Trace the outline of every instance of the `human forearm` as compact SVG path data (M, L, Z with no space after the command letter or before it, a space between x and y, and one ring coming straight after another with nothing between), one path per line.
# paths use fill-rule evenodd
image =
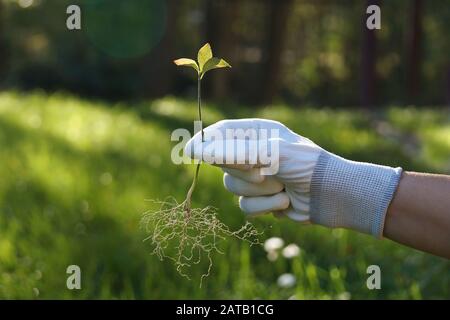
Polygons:
M385 237L413 248L448 258L450 258L450 176L428 174L409 172L404 172L401 178L398 188L388 209L385 221L384 232Z

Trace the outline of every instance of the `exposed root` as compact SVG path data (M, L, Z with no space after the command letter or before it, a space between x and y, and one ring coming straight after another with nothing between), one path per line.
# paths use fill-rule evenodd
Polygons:
M200 285L201 286L203 279L209 275L213 264L212 257L214 253L219 253L223 254L218 245L220 241L230 237L236 238L249 243L251 245L260 244L258 237L261 233L248 221L238 230L233 231L218 219L216 208L210 206L203 208L191 208L190 203L186 203L188 200L178 203L173 197L165 201L153 201L161 206L158 210L145 212L141 222L141 224L150 235L144 240L150 242L153 249L152 253L158 256L160 260L169 259L174 262L177 270L181 275L189 279L189 268L196 264L199 264L202 259L208 260L209 264L206 272L201 276Z

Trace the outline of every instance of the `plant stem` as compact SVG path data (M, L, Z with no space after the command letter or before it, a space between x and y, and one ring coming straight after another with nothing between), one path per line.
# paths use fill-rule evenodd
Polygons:
M201 163L200 159L198 165L197 163L195 174L190 188L189 189L187 194L185 203L184 208L186 218L188 218L190 214L191 205L191 201L192 195L195 189L198 179L199 172ZM204 141L204 135L202 119L201 104L201 79L199 74L198 77L198 86L197 90L198 106L198 114L199 120L201 123L201 138L202 144Z
M196 171L191 186L188 191L186 198L184 208L186 218L187 217L189 217L191 206L191 201L192 195L195 189L197 183L199 172L200 167L201 163L198 163L196 167Z
M198 114L199 120L201 123L201 130L202 144L204 141L204 135L202 119L201 102L201 79L199 74L198 79L198 88L197 92L198 104Z

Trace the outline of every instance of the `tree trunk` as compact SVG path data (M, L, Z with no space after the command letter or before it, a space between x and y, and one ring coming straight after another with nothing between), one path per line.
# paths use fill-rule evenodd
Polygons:
M264 68L264 73L261 96L261 102L265 104L271 103L277 94L280 87L282 62L282 54L284 50L286 39L288 20L291 11L293 0L287 0L282 1L272 0L268 0L269 25L267 47L267 56Z
M366 8L371 5L379 5L379 0L368 0L364 9L364 14L362 24L363 34L361 64L361 79L360 96L362 107L371 107L375 105L376 101L376 72L375 68L376 62L376 51L377 47L376 34L377 30L375 29L371 30L367 28L366 23L367 19Z
M5 10L3 2L3 0L0 0L0 89L2 86L2 84L6 77L6 72L7 62L6 64L7 57L4 28L5 28L4 22L5 14Z
M177 0L167 0L167 14L166 31L158 46L145 58L143 65L143 79L145 79L144 91L143 95L146 97L160 97L169 93L171 89L173 80L173 75L175 68L172 61L176 58L174 44L174 40L176 36L176 29L178 12L177 7Z
M446 70L446 83L444 84L445 96L445 102L448 107L450 107L450 64L448 64Z
M410 103L417 103L417 99L419 95L420 91L420 80L421 58L422 32L422 0L414 0L411 7L410 24L408 32L409 32L408 43L408 52L409 56L408 63L408 98Z
M233 65L234 48L235 40L232 26L237 17L238 11L238 0L220 0L218 1L207 1L206 5L207 21L207 32L206 36L212 47L214 55L224 58ZM212 84L211 91L213 98L220 99L228 97L230 85L229 85L231 73L229 72L214 72L207 76L212 77L211 82Z

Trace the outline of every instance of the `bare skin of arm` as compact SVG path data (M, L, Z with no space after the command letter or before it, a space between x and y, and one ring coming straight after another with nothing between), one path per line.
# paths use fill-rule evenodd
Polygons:
M428 174L409 172L404 172L401 178L399 185L392 201L388 209L384 229L384 236L394 241L419 250L450 259L450 176Z

